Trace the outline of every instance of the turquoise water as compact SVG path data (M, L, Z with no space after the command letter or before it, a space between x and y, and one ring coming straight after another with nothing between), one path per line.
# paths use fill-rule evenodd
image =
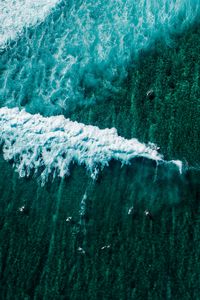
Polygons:
M19 0L0 2L0 148L0 299L148 299L199 299L199 198L200 194L199 151L199 96L200 79L199 59L200 31L199 27L200 1L185 0L181 1L108 1L37 1Z
M9 39L1 56L1 69L2 75L0 89L1 106L7 105L24 107L31 112L40 112L46 115L62 113L66 114L78 105L86 105L114 97L119 93L123 81L127 74L127 66L132 64L139 51L143 50L152 46L157 38L162 38L168 44L173 44L172 34L179 33L199 19L199 0L169 1L163 0L158 3L151 1L95 1L95 4L91 1L60 1L42 23L37 26L37 15L43 15L40 11L44 10L44 16L47 9L42 3L39 11L34 5L31 12L27 4L27 17L35 26L24 28L19 38L13 41ZM35 15L35 20L31 14ZM17 19L14 15L13 19ZM5 24L5 32L7 28Z

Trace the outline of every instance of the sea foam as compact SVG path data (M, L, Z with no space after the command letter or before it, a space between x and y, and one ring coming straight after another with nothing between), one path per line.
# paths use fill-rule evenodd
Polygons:
M0 22L1 20L0 28L0 50L6 47L7 41L15 39L22 32L25 27L32 26L39 22L43 21L48 14L51 10L60 0L4 0L0 2Z
M114 97L120 91L123 81L127 75L127 68L134 62L140 50L149 48L157 38L162 38L166 43L170 43L172 34L181 32L200 17L200 0L162 0L158 1L150 0L120 0L116 1L106 0L61 1L51 10L57 1L53 0L46 1L42 0L38 1L22 0L11 1L7 0L0 3L0 12L4 7L2 24L3 35L1 39L12 38L25 27L30 26L18 40L16 44L3 53L0 59L0 71L2 75L0 82L0 92L1 106L22 106L32 113L41 113L45 115L49 115L66 113L78 105L85 105L99 101L104 101L110 97ZM38 26L33 26L38 19L42 19L46 16L45 21ZM23 3L28 7L24 10ZM4 12L6 7L8 14Z
M69 168L71 163L75 163L79 165L84 165L91 175L94 180L99 171L109 164L112 159L120 161L122 165L129 164L132 159L136 157L142 157L154 160L158 162L163 162L163 158L154 144L150 144L146 145L141 143L136 139L126 139L118 135L116 128L108 129L100 129L94 126L73 122L61 116L44 117L38 114L32 115L24 111L17 108L10 109L6 107L0 109L0 143L2 147L5 160L12 162L21 177L28 176L34 172L40 174L42 185L48 180L50 174L54 177L57 175L61 177L69 175Z

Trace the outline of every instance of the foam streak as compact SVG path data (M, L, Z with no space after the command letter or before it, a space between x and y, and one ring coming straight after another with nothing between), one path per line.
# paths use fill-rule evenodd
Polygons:
M112 159L118 160L123 164L127 164L135 157L144 157L158 161L162 161L162 157L158 152L156 146L152 144L146 145L133 138L129 140L119 136L115 128L102 130L97 127L70 121L62 116L55 116L46 118L38 114L32 115L24 111L19 111L19 108L9 109L5 107L0 109L0 126L1 130L0 137L0 144L2 145L4 158L8 161L12 161L18 172L21 177L29 176L32 170L36 172L42 169L41 175L42 185L46 182L50 174L57 175L61 177L69 175L69 167L71 163L76 163L79 165L85 165L93 178L97 175L98 170L108 165Z
M0 27L0 50L5 47L6 41L15 39L17 35L19 35L25 27L32 26L39 22L43 21L52 8L57 4L59 0L33 0L35 1L29 0L5 0L0 2L0 18L1 22Z
M127 75L127 69L138 54L141 49L148 49L157 38L162 38L166 43L170 43L172 33L180 33L195 21L200 19L200 0L162 0L158 1L150 0L128 0L108 1L101 0L93 1L89 0L75 1L61 1L48 16L41 26L33 26L38 20L43 20L50 10L57 2L57 0L15 0L7 0L0 3L0 20L0 45L6 38L11 39L25 27L32 26L25 33L14 47L10 47L0 58L0 67L2 74L0 85L0 98L3 106L25 106L30 113L41 113L45 115L49 115L66 113L72 110L78 105L86 105L100 101L104 101L110 97L114 97L120 91L124 79ZM8 16L4 11L8 8Z

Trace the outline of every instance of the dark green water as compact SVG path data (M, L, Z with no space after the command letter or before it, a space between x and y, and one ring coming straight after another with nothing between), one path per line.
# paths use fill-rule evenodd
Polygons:
M199 211L199 173L189 172L181 180L176 171L172 172L158 168L156 180L153 166L150 162L135 161L132 167L125 167L121 168L119 164L114 163L104 171L101 177L95 184L85 174L84 169L75 167L70 177L65 180L57 180L41 189L34 180L18 179L18 175L12 171L8 164L1 160L1 229L0 233L1 243L1 299L158 299L199 299L199 257L200 253L199 244L199 230L200 224ZM86 208L84 214L80 217L80 202L87 191ZM144 209L149 209L153 216L153 221L144 215ZM73 216L73 223L65 222L68 216ZM25 213L18 211L24 204L27 209ZM134 205L134 214L128 214L129 209ZM86 252L82 254L79 250L80 246ZM102 249L105 245L110 247Z
M198 25L173 40L173 47L167 47L161 42L157 42L151 50L147 51L141 51L138 61L134 62L132 67L130 67L129 74L121 88L120 92L114 99L110 98L107 104L104 103L93 106L90 109L86 108L76 112L70 116L71 119L91 124L97 125L102 128L109 127L116 127L120 135L130 138L135 136L141 141L151 141L157 143L161 148L161 152L169 159L173 158L185 160L189 162L194 166L199 164L200 150L199 144L200 136L199 126L200 122L200 60L200 30ZM153 88L155 95L155 99L151 100L146 96L147 92Z
M50 181L42 188L38 182L37 177L29 178L20 178L9 163L0 156L0 300L18 299L52 299L79 300L112 299L117 300L142 299L200 299L200 210L199 201L200 197L199 146L200 104L199 100L200 72L200 30L198 26L189 30L175 39L173 47L168 47L159 42L151 50L141 52L137 62L130 66L127 78L126 78L114 98L108 97L107 102L100 102L95 105L78 108L70 114L70 118L89 124L97 125L101 128L116 127L120 135L130 138L134 136L145 142L151 141L157 143L167 159L180 159L190 166L181 176L173 165L161 165L157 167L155 162L144 159L134 159L131 165L122 167L114 161L100 173L98 179L94 183L83 167L73 166L69 177ZM151 100L145 95L152 88L156 96ZM152 220L143 214L146 209L152 213ZM71 222L65 221L69 217L73 217ZM88 198L81 201L86 193ZM24 205L25 211L19 211Z

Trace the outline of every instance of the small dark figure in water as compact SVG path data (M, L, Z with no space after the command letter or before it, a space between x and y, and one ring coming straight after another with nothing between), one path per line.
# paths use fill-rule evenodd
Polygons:
M127 212L129 220L133 220L132 221L138 218L139 217L139 213L137 212L139 212L135 206L133 206L129 208Z
M111 245L106 245L102 247L101 246L101 250L110 249L111 247Z
M19 212L22 214L27 215L29 214L29 210L24 204L23 206L19 208Z
M135 213L134 207L130 207L128 211L128 215L134 215Z
M66 218L66 222L72 225L77 225L77 221L76 223L75 221L71 216Z
M155 93L151 88L148 92L147 90L146 97L147 95L148 99L153 100L155 97Z
M86 252L82 247L78 247L77 251L79 251L77 252L83 255L87 254L86 253Z
M147 210L144 211L145 216L149 218L149 219L153 221L153 217L151 213Z

